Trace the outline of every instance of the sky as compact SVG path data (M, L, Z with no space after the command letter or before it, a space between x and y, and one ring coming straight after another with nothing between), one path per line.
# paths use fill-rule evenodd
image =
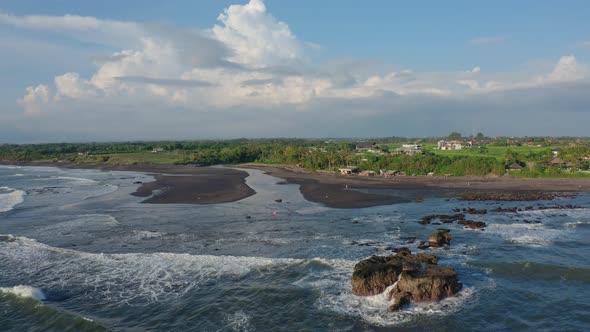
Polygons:
M0 143L17 143L282 137L327 137L442 136L456 130L465 135L477 134L517 136L549 135L590 136L590 104L590 3L586 1L391 1L279 0L139 1L3 0L0 4Z

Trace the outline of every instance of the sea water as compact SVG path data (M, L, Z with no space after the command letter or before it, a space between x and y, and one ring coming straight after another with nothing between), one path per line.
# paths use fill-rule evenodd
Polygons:
M140 198L129 195L141 183L153 180L149 175L131 172L104 172L93 170L64 170L48 167L0 167L0 330L15 331L102 331L106 330L201 331L358 331L419 330L437 331L556 330L583 331L590 325L590 200L587 194L545 202L467 202L428 194L425 201L361 209L334 210L303 200L297 186L277 184L281 180L250 169L247 182L258 194L237 202L212 205L143 205ZM355 262L372 255L390 254L393 247L407 246L412 250L438 226L417 224L418 219L431 213L450 213L453 208L473 207L491 209L501 206L574 204L582 209L529 211L468 216L489 223L485 231L464 230L459 224L445 224L453 236L451 247L426 250L440 257L440 264L454 266L464 287L458 295L433 304L414 304L398 312L388 312L388 296L356 297L351 292L350 279Z

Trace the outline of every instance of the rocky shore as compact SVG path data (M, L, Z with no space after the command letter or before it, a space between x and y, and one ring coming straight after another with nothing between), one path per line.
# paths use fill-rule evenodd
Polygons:
M457 274L453 267L437 265L439 259L433 255L420 253L412 254L409 249L404 248L394 255L388 256L373 256L361 261L355 265L352 277L352 293L358 296L370 296L380 294L387 290L388 299L393 301L389 309L395 311L412 302L428 302L439 301L447 297L455 295L461 290L462 285L458 280Z

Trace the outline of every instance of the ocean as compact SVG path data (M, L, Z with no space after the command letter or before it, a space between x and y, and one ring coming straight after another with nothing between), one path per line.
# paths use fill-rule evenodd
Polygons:
M140 204L141 198L130 195L140 184L152 180L149 175L132 172L104 172L96 170L65 170L49 167L0 166L0 331L410 331L514 331L585 331L590 322L590 194L541 202L466 202L444 196L429 196L423 201L360 209L332 209L304 200L296 185L278 184L281 180L251 169L245 182L258 193L238 202L209 205L160 205ZM414 304L398 312L389 312L387 296L357 297L351 293L350 279L355 262L370 256L391 254L391 248L405 246L418 253L416 246L438 227L416 223L421 217L436 213L451 213L451 209L540 206L573 204L582 208L533 210L469 216L489 224L485 231L466 230L456 224L445 224L453 236L450 247L425 250L440 257L439 264L454 266L464 287L457 296L432 304ZM404 192L382 191L397 196Z

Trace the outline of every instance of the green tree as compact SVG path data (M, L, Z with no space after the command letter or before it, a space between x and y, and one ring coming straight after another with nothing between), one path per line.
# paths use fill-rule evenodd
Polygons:
M453 133L449 134L448 138L451 140L458 140L462 138L462 135L460 133L456 132L451 132Z

